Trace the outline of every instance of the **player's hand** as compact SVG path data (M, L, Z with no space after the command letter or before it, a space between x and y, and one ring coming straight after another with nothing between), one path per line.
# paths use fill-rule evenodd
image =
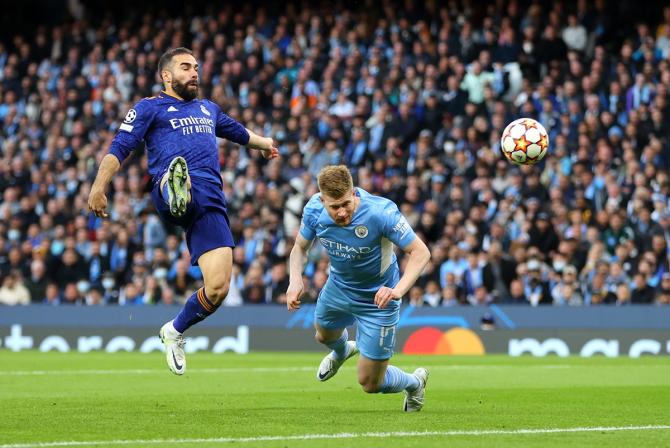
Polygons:
M391 300L397 300L401 298L401 295L394 289L385 286L380 288L375 295L374 303L381 309L385 308Z
M287 310L292 311L299 309L301 304L300 300L300 296L302 295L304 287L302 281L298 283L290 282L286 294Z
M260 150L262 155L265 159L273 159L279 156L279 153L278 148L275 147L272 138L268 138L264 139L266 140L267 147Z
M97 217L107 218L108 215L105 210L107 206L107 199L105 194L103 190L92 189L89 195L88 202L88 206L89 210L93 212Z

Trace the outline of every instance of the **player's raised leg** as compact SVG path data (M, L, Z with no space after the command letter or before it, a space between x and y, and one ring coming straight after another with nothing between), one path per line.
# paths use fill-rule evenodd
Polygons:
M315 339L332 350L322 361L317 372L317 379L320 381L325 381L333 377L346 360L352 357L358 353L356 342L348 340L348 332L346 328L340 329L328 329L315 324L316 330Z
M166 358L170 370L177 375L181 375L185 372L186 364L183 333L189 328L215 312L226 297L229 289L232 267L232 247L219 247L202 254L197 260L204 278L204 287L199 289L187 300L182 309L175 319L163 325L160 331L160 336L166 348Z
M169 206L170 212L174 217L178 218L186 214L188 204L191 198L190 191L191 184L186 161L183 157L179 156L172 159L167 171L161 180L161 194Z

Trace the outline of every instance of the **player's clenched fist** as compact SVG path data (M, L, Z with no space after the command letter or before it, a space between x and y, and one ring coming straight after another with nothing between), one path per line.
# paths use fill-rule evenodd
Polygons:
M389 288L385 286L379 289L375 295L374 303L381 309L386 307L391 300L396 300L401 298L394 289Z
M105 211L107 204L107 199L103 190L92 189L89 195L88 204L89 210L95 213L96 216L106 218L109 216Z
M302 294L304 286L303 286L302 282L298 283L290 282L286 294L286 299L287 307L289 311L296 310L300 308L300 297Z

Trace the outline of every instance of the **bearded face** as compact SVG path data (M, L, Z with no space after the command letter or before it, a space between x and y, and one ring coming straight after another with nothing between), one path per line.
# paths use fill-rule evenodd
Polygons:
M161 76L167 76L166 82L169 82L174 93L185 101L193 100L197 97L199 85L198 64L195 58L189 54L177 54L171 60L168 67L165 68Z
M192 100L196 98L198 93L199 84L198 80L189 80L185 82L181 82L173 77L172 83L172 87L176 94L178 95L186 101Z

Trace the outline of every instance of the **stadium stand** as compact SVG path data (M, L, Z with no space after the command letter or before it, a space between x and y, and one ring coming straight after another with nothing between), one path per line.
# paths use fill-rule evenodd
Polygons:
M268 6L255 2L217 7L201 2L163 2L161 7L142 7L131 2L26 2L40 9L38 26L24 30L5 18L0 50L0 145L0 304L150 305L179 303L201 284L200 271L191 266L180 232L161 223L149 200L149 181L143 148L137 148L110 190L110 220L97 219L87 212L86 200L98 164L131 104L160 90L155 68L159 55L170 46L192 47L200 62L201 92L251 129L272 137L280 144L281 159L268 162L227 141L220 144L221 166L235 240L233 283L225 304L282 303L286 286L286 258L299 225L302 206L316 190L315 175L325 164L347 163L361 188L393 199L431 248L433 260L406 300L419 307L511 303L535 305L670 304L670 101L670 6L650 1L643 12L631 1L619 2L616 15L604 0L543 2L380 1L346 2L305 2ZM523 115L540 120L550 133L551 148L546 160L536 167L515 167L500 156L499 135L508 122ZM306 272L307 301L314 301L327 276L327 261L319 247L313 250Z

